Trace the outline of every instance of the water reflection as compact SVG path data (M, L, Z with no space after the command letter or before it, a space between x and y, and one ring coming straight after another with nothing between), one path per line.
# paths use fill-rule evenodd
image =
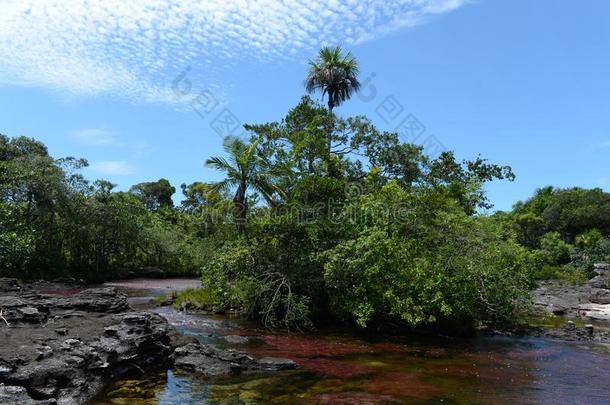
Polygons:
M301 367L299 371L266 375L249 375L208 382L170 371L136 380L119 381L108 392L104 400L114 404L315 404L442 403L470 404L479 403L507 404L550 403L554 404L573 403L601 404L610 401L610 373L606 372L607 352L598 346L580 346L537 338L481 338L473 341L411 342L392 343L367 341L350 337L331 335L309 336L265 333L230 319L213 319L205 316L189 315L166 308L157 310L184 332L199 337L202 341L244 348L256 356L288 357L297 361ZM250 337L246 345L233 345L222 338L228 334L239 334Z
M196 337L202 342L245 350L258 357L286 357L294 360L302 367L297 371L260 375L246 375L211 381L201 380L194 376L169 371L116 382L97 403L109 404L392 404L397 403L420 404L439 403L464 404L610 404L610 373L606 372L609 355L607 347L579 345L539 338L482 338L466 341L407 338L399 342L355 338L339 331L321 331L314 335L271 334L241 320L183 313L169 308L152 309L162 315L181 332Z

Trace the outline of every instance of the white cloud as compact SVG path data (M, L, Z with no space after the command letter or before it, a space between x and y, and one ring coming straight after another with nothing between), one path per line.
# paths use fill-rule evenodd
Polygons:
M124 161L98 161L100 162L95 162L90 165L89 169L99 174L106 175L127 175L135 173L135 167L128 162Z
M112 145L116 144L116 138L110 133L104 130L100 129L92 128L83 129L76 132L72 135L80 142L88 145L99 146L103 146Z
M356 44L373 39L392 31L422 23L433 15L450 12L470 0L296 0L292 1L270 0L109 0L94 2L83 0L60 1L42 0L5 0L0 3L0 80L13 84L39 86L59 89L80 95L111 94L136 101L173 103L180 99L171 89L171 81L187 66L194 66L193 79L208 86L222 83L227 67L239 60L270 60L300 56L323 44Z

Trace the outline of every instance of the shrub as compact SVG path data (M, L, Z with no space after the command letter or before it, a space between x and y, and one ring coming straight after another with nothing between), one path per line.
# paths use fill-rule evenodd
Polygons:
M525 292L528 281L527 271L531 258L525 249L503 235L498 224L485 218L469 217L455 203L440 197L435 190L418 193L410 192L391 183L378 194L362 197L358 208L374 212L379 209L401 210L400 221L395 217L363 228L357 237L340 243L326 254L327 259L325 276L333 309L341 316L353 320L362 327L376 321L398 320L412 326L443 322L473 326L480 322L494 324L509 322L514 319L526 301ZM374 218L384 218L375 214Z

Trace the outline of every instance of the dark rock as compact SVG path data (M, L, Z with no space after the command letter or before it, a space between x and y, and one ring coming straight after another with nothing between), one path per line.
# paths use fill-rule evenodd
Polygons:
M598 275L594 277L587 283L591 286L591 287L605 289L609 287L609 281L610 281L608 277L602 275Z
M567 321L566 326L565 325L566 330L571 331L575 330L575 323L572 321Z
M0 384L0 403L30 404L39 402L34 400L47 400L41 403L75 404L87 402L100 392L109 382L129 372L166 366L171 351L169 334L173 329L162 316L150 313L122 312L129 309L125 296L110 288L86 290L69 298L38 294L30 291L1 296L0 303L4 315L11 324L10 328L0 321L0 329L3 339L0 345ZM67 339L68 329L73 337Z
M64 328L57 328L59 329L55 329L55 333L56 333L61 336L65 336L69 334L69 333L68 329Z
M0 278L0 292L9 292L18 291L22 289L22 288L18 280L13 278Z
M231 350L223 350L211 345L202 345L198 343L193 343L177 349L173 353L172 358L174 366L181 369L195 373L200 376L205 377L218 377L238 374L246 372L263 371L274 371L292 369L297 367L296 363L287 359L275 359L269 358L258 360L245 353Z
M275 371L290 370L295 369L299 366L293 361L288 359L280 358L273 358L267 357L269 358L263 358L257 361L262 370L269 371Z
M592 292L589 298L589 301L594 303L601 304L610 304L610 290L604 289L599 289L601 290L596 290Z
M585 330L588 333L586 334L592 335L594 331L594 326L592 324L588 324L584 326Z
M48 358L52 356L53 354L53 349L49 346L37 346L36 349L38 353L36 360L40 361Z
M54 400L44 400L38 401L33 399L28 395L27 391L24 387L16 386L5 385L0 382L0 403L4 405L52 405L58 403Z

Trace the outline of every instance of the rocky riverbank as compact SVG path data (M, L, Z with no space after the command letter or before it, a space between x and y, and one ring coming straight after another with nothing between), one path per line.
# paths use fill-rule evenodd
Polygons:
M555 337L572 340L584 340L610 343L610 263L596 263L594 267L595 277L580 286L557 281L545 281L532 294L534 306L539 314L553 318L555 325L549 326L543 326L534 329L533 334Z
M163 317L149 312L136 312L129 307L127 297L113 288L85 289L46 283L24 286L14 279L0 279L0 404L71 404L87 402L96 396L112 381L130 373L141 373L154 369L176 367L206 378L255 371L271 371L297 367L295 363L280 359L256 359L246 354L202 345L194 339L178 334Z

